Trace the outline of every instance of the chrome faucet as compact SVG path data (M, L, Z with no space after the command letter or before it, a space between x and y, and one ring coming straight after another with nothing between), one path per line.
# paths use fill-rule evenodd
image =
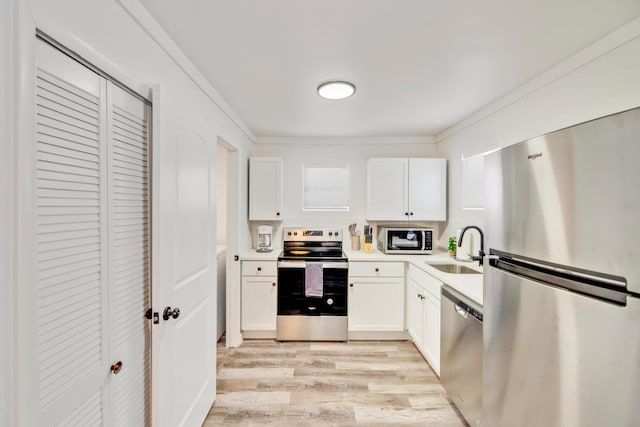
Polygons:
M478 256L474 256L470 254L471 260L478 261L480 266L484 265L483 264L484 250L484 235L482 230L478 226L470 226L464 227L460 235L458 242L458 248L462 245L463 238L466 231L470 229L474 229L478 231L480 235L480 248Z

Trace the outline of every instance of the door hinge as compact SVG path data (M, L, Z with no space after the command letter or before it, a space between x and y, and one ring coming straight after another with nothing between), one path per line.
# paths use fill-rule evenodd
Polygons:
M149 308L145 313L145 318L151 320L153 319L153 324L158 324L160 323L159 318L159 314L158 312L154 312L152 308Z

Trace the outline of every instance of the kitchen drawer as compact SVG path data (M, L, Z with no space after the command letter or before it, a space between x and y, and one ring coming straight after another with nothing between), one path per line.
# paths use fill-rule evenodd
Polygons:
M409 277L416 282L434 297L438 300L440 300L442 282L437 279L429 274L418 268L410 264L409 269Z
M274 261L242 261L242 276L277 276L277 263Z
M365 262L355 261L349 263L349 275L352 276L377 277L404 277L404 262L373 262L367 261Z

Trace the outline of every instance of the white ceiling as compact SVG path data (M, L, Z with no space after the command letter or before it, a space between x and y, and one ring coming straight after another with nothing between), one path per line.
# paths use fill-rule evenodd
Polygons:
M435 135L640 15L640 0L247 0L140 0L146 8L257 136L414 136ZM331 79L349 80L357 85L356 95L341 101L324 100L315 93L318 83Z

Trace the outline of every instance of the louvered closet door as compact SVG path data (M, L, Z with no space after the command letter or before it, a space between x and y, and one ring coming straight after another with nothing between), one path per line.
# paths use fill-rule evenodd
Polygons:
M150 414L149 400L150 360L149 356L150 340L149 321L143 317L145 310L150 307L149 280L149 192L148 171L149 119L150 109L142 102L108 81L107 92L108 141L109 161L108 178L109 204L109 272L110 348L112 362L123 361L121 373L113 376L111 387L112 423L119 426L143 426L149 424Z
M103 190L106 156L106 135L104 131L104 110L101 105L106 85L96 74L42 43L38 43L37 54L36 111L36 199L37 271L36 294L37 341L36 345L39 397L38 425L99 425L105 422L105 383L107 360L107 341L105 333L108 316L106 308L107 277L105 268L107 252L105 212L106 194Z
M148 113L144 105L96 74L45 43L38 41L36 56L36 189L36 299L34 307L37 334L34 340L37 404L34 400L34 425L86 426L97 425L145 425L149 423L149 335L143 314L149 299L148 283L147 122ZM110 365L121 360L124 366L117 376L110 371Z

